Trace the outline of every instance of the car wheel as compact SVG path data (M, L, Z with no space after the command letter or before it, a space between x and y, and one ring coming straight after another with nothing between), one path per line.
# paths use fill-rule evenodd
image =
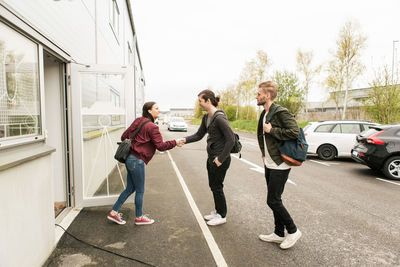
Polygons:
M383 172L385 175L387 177L391 179L400 180L400 156L395 156L393 157L392 157L387 160L386 161L383 168Z
M317 152L320 159L325 160L332 160L335 158L336 154L336 149L331 145L324 145L320 146Z

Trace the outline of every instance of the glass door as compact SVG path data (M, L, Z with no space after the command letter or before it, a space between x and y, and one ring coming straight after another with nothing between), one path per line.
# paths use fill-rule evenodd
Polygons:
M128 67L112 66L103 66L87 67L71 64L71 93L73 137L73 151L75 195L75 205L79 207L107 205L113 204L126 185L126 173L125 166L117 162L113 157L119 140L123 132L134 118L134 102L133 69Z

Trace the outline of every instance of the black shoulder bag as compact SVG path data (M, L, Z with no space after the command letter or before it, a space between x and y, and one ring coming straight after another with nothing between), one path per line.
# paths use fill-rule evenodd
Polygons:
M131 149L131 143L133 139L141 129L146 123L150 122L150 120L148 120L141 124L139 128L135 130L131 137L124 140L124 141L116 143L119 145L113 158L122 163L126 163L125 162L130 153Z

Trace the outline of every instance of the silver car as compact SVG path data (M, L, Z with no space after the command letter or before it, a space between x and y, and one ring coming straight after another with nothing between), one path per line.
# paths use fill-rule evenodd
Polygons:
M168 130L171 131L185 131L186 133L188 126L186 122L185 122L184 118L180 117L173 117L169 120L168 125Z

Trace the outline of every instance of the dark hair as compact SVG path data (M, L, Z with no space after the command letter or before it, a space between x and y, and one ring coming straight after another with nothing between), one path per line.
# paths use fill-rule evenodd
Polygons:
M148 118L149 119L153 122L154 122L154 118L153 117L149 112L156 103L157 102L151 101L150 102L146 102L143 106L142 111L142 117Z
M219 100L220 102L220 98L219 96L215 96L214 92L208 89L201 91L198 95L206 101L207 101L209 98L213 106L217 107L218 105Z

